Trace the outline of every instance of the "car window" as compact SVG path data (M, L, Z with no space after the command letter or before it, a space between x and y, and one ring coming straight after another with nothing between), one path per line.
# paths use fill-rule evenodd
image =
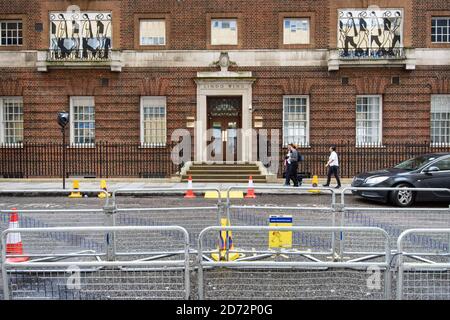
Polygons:
M433 166L438 167L440 171L449 170L450 172L450 158L446 158L446 159L441 160L432 165Z
M410 159L395 166L395 168L407 170L415 170L436 159L435 157L425 156L421 156L411 159Z

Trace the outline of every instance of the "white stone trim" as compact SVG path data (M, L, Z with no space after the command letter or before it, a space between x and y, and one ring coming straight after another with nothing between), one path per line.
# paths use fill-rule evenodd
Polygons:
M231 60L236 62L239 67L328 67L330 71L337 70L342 65L364 67L403 66L407 69L413 69L417 66L429 66L450 65L450 48L420 48L416 49L405 49L406 59L391 59L348 61L340 60L336 50L316 49L281 50L227 50ZM211 62L216 60L221 51L217 50L146 50L142 51L126 50L122 51L112 50L112 62L67 62L56 65L46 62L47 51L23 50L25 51L0 51L0 68L35 68L39 71L45 71L49 68L109 68L113 71L120 72L123 67L132 68L169 68L182 67L201 68L210 67Z
M207 162L207 157L206 153L207 139L206 133L207 129L207 96L242 96L242 129L243 131L252 129L252 85L255 79L246 77L252 73L243 73L244 76L236 76L237 73L229 72L212 72L210 73L199 73L196 80L197 86L197 106L195 132L195 145L194 143L195 156L194 161L199 162ZM242 144L241 153L237 159L244 162L254 161L252 149L253 138L251 134L242 134Z

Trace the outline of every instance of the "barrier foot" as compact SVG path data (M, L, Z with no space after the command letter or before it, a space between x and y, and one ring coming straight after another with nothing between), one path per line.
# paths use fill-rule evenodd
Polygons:
M211 258L215 261L235 261L239 259L239 258L244 255L237 252L229 252L228 254L228 258L226 252L223 250L221 250L221 252L212 253L211 256Z
M72 192L69 196L69 198L82 198L82 196L80 192Z

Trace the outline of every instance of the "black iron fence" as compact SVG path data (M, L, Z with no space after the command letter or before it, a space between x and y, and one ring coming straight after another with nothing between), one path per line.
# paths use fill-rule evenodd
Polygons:
M166 178L178 173L181 166L172 162L171 152L176 143L160 147L143 147L139 144L123 144L100 142L91 147L76 147L66 146L65 177L92 177L101 178L124 177L151 178ZM381 146L372 146L356 147L353 141L342 141L335 144L339 156L341 177L352 177L361 172L375 170L392 166L417 155L433 152L450 152L450 146L435 147L426 141L419 143L392 143ZM63 168L62 157L63 145L55 143L25 143L20 145L0 145L0 177L9 178L62 177ZM329 156L329 147L334 143L311 143L309 147L302 147L298 149L305 159L299 165L299 171L308 176L316 175L325 176L326 170L325 165ZM281 178L284 169L283 162L287 152L286 148L278 148L278 159L279 163L278 174ZM258 160L266 162L265 157L259 157ZM270 157L270 146L268 145L269 153Z
M179 166L174 164L171 159L172 145L160 147L143 147L139 144L123 144L100 142L91 147L77 147L65 146L65 177L94 177L99 178L122 177L165 178L174 174L179 170ZM24 143L23 145L14 147L10 145L0 145L0 177L11 178L54 177L62 177L63 173L62 153L63 149L61 144Z
M340 175L346 178L350 178L362 172L371 171L391 167L403 161L422 154L437 152L450 152L450 146L433 146L427 141L419 143L415 142L407 143L403 142L383 144L382 146L374 145L356 146L354 142L350 141L341 141L337 143L328 142L312 143L307 147L298 147L299 152L304 157L304 161L299 163L299 172L303 173L306 177L310 177L314 175L322 176L326 176L327 172L326 164L328 160L330 153L329 149L331 145L335 146L339 157L340 167ZM284 166L284 159L287 153L287 148L280 148L280 165L278 171L279 176L283 176Z

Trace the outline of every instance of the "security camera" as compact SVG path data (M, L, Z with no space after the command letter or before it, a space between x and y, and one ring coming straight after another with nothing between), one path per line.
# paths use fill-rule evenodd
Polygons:
M251 104L248 108L249 111L252 111L253 109L252 105Z

